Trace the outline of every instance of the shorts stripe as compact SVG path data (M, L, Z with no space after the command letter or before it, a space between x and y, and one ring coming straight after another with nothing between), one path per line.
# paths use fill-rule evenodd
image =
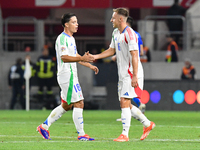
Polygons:
M128 73L130 76L132 80L133 76L133 75L130 70L130 61L129 63Z
M71 101L73 89L73 73L72 68L70 63L70 65L71 73L69 85L67 96L67 100L66 100L69 106L70 103L71 105Z

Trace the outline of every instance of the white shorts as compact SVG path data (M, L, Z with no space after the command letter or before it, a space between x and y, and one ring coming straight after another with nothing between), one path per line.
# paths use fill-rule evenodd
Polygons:
M65 80L69 82L62 82L63 80L62 76L58 76L58 82L61 89L61 95L62 101L67 102L68 104L69 106L69 104L77 102L84 99L82 92L81 87L79 83L78 78L77 76L72 76L69 80Z
M124 78L121 82L120 80L118 83L118 91L119 101L121 97L125 98L129 98L131 99L136 97L141 98L141 96L143 88L144 79L143 77L139 78L138 79L138 86L135 90L135 88L131 86L131 78L129 77ZM138 91L139 88L140 90L140 92L136 92Z

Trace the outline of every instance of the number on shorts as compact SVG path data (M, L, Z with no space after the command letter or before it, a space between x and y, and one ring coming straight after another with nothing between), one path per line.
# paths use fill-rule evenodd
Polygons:
M77 85L74 85L75 92L78 93L76 92L81 91L81 88L79 84L75 84Z

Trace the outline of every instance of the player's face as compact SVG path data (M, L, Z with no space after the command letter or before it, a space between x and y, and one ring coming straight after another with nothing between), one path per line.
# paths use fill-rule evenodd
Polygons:
M117 28L119 23L119 15L115 12L114 11L111 19L110 22L112 22L113 26L113 28Z
M78 24L76 16L74 16L70 18L70 20L67 24L67 26L70 32L75 33L77 32L78 28Z

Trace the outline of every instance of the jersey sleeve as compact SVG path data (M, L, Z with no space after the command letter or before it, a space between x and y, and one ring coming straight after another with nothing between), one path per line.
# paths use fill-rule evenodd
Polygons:
M139 50L138 45L138 40L137 36L135 32L129 28L127 28L127 32L125 33L125 37L128 43L128 47L129 51L138 50Z
M112 34L111 42L109 47L114 48L115 48L115 42L114 35L115 29Z
M68 49L67 51L68 45L67 39L65 35L61 35L59 41L59 49L61 56L64 55L68 55Z
M64 55L68 55L67 48L66 46L61 46L61 56Z

